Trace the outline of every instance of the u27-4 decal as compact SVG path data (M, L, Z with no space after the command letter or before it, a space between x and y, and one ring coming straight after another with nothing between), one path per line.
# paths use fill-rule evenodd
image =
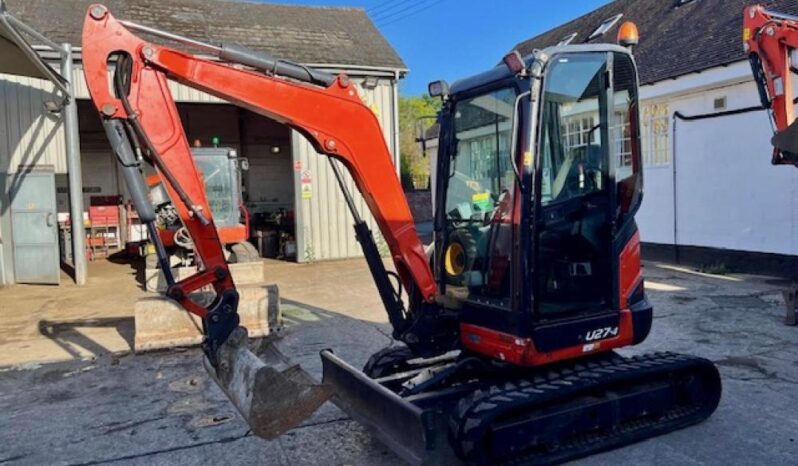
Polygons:
M602 340L607 338L612 337L618 336L619 332L619 326L613 327L606 327L588 331L585 337L585 341L589 342L594 341Z

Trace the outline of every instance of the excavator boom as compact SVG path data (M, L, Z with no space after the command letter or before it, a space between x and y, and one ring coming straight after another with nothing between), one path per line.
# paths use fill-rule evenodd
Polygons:
M189 146L167 84L170 79L200 90L287 125L303 134L318 152L337 159L348 169L374 217L389 247L398 272L405 286L417 288L426 301L434 300L436 287L407 202L395 173L395 168L377 117L362 101L355 87L345 74L337 77L296 65L307 74L303 82L296 82L301 75L293 75L294 80L266 72L280 72L280 64L284 62L235 45L225 45L213 49L221 58L260 69L244 69L144 41L127 29L135 24L118 22L103 5L93 5L89 11L83 31L83 57L87 82L94 103L104 119L127 119L131 117L119 97L111 95L108 84L109 59L124 53L130 57L132 69L130 97L135 114L163 160L175 166L171 171L177 175L182 171L189 172L177 180L200 207L207 209L196 172L189 160ZM184 205L177 208L191 234L203 238L208 227L189 215L191 208ZM200 252L203 259L217 265L218 241L209 235ZM175 198L174 186L170 184L170 194ZM154 31L138 26L146 32Z
M374 216L390 250L401 284L427 303L435 299L436 285L376 115L363 103L354 84L344 75L336 76L233 45L214 46L114 18L104 5L91 5L85 18L82 50L84 71L90 95L121 165L132 198L143 222L148 223L168 285L166 295L203 320L206 366L250 424L255 433L270 438L295 425L331 396L328 388L316 385L311 378L274 349L265 363L246 349L246 332L239 328L238 297L214 223L200 177L168 83L169 79L197 89L287 125L304 135L317 151L339 161L348 170ZM178 282L173 280L154 226L155 217L139 167L142 157L155 167L194 245L201 267L197 273ZM397 337L409 327L409 314L383 266L369 228L356 212L350 195L345 193L356 220L356 230ZM158 36L218 56L217 61L142 40L132 31ZM201 305L190 299L193 292L211 286L217 295L210 305ZM333 170L343 184L338 165L332 164Z

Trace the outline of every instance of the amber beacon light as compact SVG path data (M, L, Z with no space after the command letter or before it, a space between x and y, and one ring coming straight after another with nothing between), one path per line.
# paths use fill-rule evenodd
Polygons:
M618 32L618 43L625 47L630 47L638 45L639 41L639 32L637 26L632 22L625 22L620 28Z

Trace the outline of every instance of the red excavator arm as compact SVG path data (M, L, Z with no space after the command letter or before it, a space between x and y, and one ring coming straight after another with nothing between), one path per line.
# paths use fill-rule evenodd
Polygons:
M423 301L431 302L435 297L436 285L376 115L362 101L355 87L345 75L334 76L236 46L212 46L115 19L103 5L90 6L84 27L82 56L87 84L93 102L105 122L123 122L127 132L135 135L162 178L180 216L195 244L202 271L169 287L168 295L178 301L189 311L209 321L223 319L224 313L208 315L215 312L214 305L204 308L188 299L188 293L211 284L220 297L234 289L199 176L168 83L169 78L290 126L304 135L318 152L337 159L348 169L374 217L388 245L400 279L406 289L414 290ZM228 62L224 63L148 42L133 34L132 30L155 34L200 48ZM220 345L238 322L228 321L214 346ZM109 85L109 76L115 76L114 85ZM115 71L108 65L116 62Z
M747 6L744 12L744 24L743 37L745 50L749 57L755 79L757 83L763 106L771 110L776 133L773 139L774 151L773 164L798 164L798 127L795 123L795 115L793 95L792 74L791 70L798 68L798 16L787 15L770 11L760 5Z

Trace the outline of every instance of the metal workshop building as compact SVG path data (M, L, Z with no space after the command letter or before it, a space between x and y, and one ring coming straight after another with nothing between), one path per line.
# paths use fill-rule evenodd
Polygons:
M105 0L114 16L207 42L233 42L283 58L335 72L346 72L360 87L365 102L379 116L398 171L398 82L406 72L405 64L361 9L296 6L216 0ZM303 136L282 124L234 106L202 92L172 82L172 89L190 141L198 140L208 147L216 137L221 147L232 147L249 160L250 168L243 175L246 205L253 217L264 218L281 209L295 213L296 260L300 262L360 256L360 250L352 231L352 221L325 156L318 156ZM31 205L52 206L52 214L63 223L69 211L66 161L62 114L49 112L45 105L53 99L54 87L49 81L0 73L0 285L21 282L58 283L59 270L50 271L49 278L30 280L14 272L25 268L15 256L15 245L26 236L26 228L36 227L15 220L14 212ZM124 203L125 189L97 115L90 104L81 68L80 41L83 17L92 0L6 0L9 12L57 43L69 43L73 45L74 63L71 76L78 105L81 162L85 211L95 196L122 196ZM57 240L48 254L61 254ZM364 203L359 199L362 212L370 219ZM349 186L356 191L350 177Z

